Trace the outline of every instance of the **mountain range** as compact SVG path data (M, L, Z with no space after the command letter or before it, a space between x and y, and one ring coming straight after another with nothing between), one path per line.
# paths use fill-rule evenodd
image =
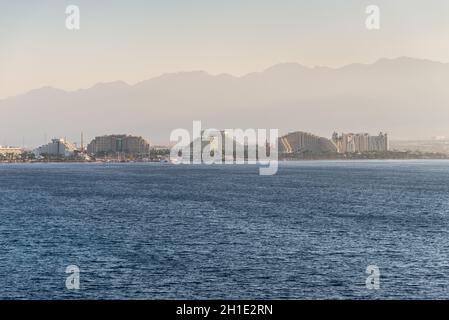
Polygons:
M142 135L153 143L168 143L171 130L183 127L191 131L192 120L201 120L204 127L223 129L228 128L277 128L283 133L296 130L306 131L330 138L333 131L378 133L387 131L393 139L416 139L433 136L449 136L449 64L406 57L391 59L381 59L372 64L352 64L340 68L308 67L295 63L281 63L265 70L237 77L226 74L212 75L202 71L185 72L165 74L133 85L120 81L97 84L90 88L70 92L50 87L43 87L18 96L0 100L0 114L3 121L0 127L0 144L22 145L22 138L29 147L44 144L44 137L66 137L70 140L79 142L82 130L87 141L97 135L119 133Z

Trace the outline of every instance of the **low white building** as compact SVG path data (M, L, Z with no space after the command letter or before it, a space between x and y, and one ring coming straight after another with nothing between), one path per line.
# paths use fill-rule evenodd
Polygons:
M5 156L17 156L21 154L22 154L23 150L24 149L13 147L0 146L0 155Z
M45 155L52 156L57 156L68 157L73 156L76 149L75 146L67 142L63 139L51 139L53 140L49 143L45 145L39 147L32 152L37 156L41 156Z

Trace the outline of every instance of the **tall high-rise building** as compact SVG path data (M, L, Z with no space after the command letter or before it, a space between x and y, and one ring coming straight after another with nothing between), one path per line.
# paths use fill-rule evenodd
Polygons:
M340 136L335 132L332 137L332 142L336 145L338 153L350 153L363 152L378 151L380 152L389 150L388 133L381 133L376 136L371 136L367 133L342 133Z

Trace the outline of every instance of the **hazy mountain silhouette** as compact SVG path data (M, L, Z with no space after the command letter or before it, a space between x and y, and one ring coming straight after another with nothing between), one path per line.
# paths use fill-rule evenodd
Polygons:
M43 144L45 132L48 138L65 136L69 139L79 141L80 130L90 139L96 135L112 133L130 133L150 137L153 142L168 142L171 130L180 127L191 130L192 120L202 120L204 126L218 128L278 128L283 132L294 130L309 131L329 137L334 130L349 131L390 132L393 138L416 138L437 135L449 135L449 89L449 64L402 57L395 59L382 59L372 64L354 64L339 68L318 67L310 68L294 63L277 64L261 72L250 73L240 78L225 74L215 76L199 71L166 74L131 86L121 81L97 84L90 88L70 92L48 87L37 89L16 97L0 100L0 110L3 121L0 131L0 144L10 144L21 145L24 136L27 145Z

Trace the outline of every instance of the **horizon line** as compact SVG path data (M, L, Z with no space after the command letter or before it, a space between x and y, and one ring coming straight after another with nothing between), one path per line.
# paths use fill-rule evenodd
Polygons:
M74 93L95 88L96 86L120 83L129 87L133 87L145 82L157 79L169 75L196 73L203 73L212 77L231 77L237 79L241 79L251 75L264 73L275 67L285 65L296 65L310 70L323 69L327 69L335 71L354 66L371 66L384 61L412 60L430 63L436 63L444 65L449 65L449 62L444 62L423 58L419 58L407 56L399 56L392 58L386 58L384 57L376 59L374 62L368 63L355 62L336 67L320 65L309 66L298 62L280 62L267 67L260 71L255 71L246 73L240 76L227 73L218 73L214 74L204 70L190 70L167 72L133 83L129 83L123 80L99 81L88 86L75 89L63 89L49 85L45 85L14 95L0 97L0 102L6 100L26 95L30 93L44 89L51 89L57 91L61 91L65 93Z

